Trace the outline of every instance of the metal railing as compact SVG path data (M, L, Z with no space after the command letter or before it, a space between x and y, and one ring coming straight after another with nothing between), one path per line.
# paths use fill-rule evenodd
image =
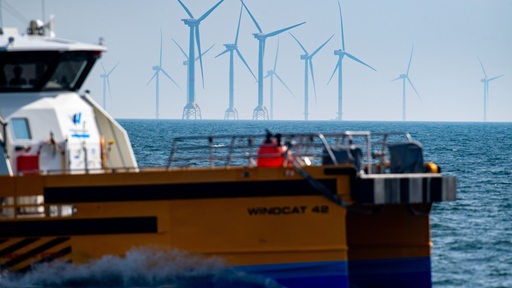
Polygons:
M347 147L351 149L361 149L361 167L366 167L366 173L374 173L374 167L383 167L388 160L386 151L387 145L391 142L408 142L413 141L409 133L400 132L382 133L372 133L365 131L345 131L347 132L322 134L316 133L274 134L246 135L226 135L183 137L175 138L172 142L170 154L167 163L167 168L200 167L207 167L256 166L265 159L273 159L279 156L285 159L292 157L304 165L325 165L327 161L331 164L340 164L340 160L335 151L337 147ZM267 153L261 149L262 145L272 146L283 148L279 151L270 149ZM283 155L275 155L279 153Z

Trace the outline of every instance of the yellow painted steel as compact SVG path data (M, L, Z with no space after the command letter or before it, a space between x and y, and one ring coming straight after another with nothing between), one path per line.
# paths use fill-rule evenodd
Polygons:
M38 261L45 255L51 255L67 244L72 248L70 253L62 257L77 263L83 263L109 255L124 255L129 249L146 247L162 250L176 249L199 254L219 257L234 265L248 265L332 261L362 260L416 257L430 257L429 204L403 205L357 205L350 201L351 176L347 175L324 175L324 167L304 167L305 171L316 180L335 180L340 198L351 205L346 209L320 195L297 196L290 190L290 196L255 197L236 197L134 201L118 201L63 203L51 203L51 205L72 205L75 212L64 219L90 219L156 216L158 226L155 233L106 234L94 235L69 235L69 240L18 263L13 268L18 269ZM0 176L0 198L3 202L0 220L12 222L31 220L45 221L59 219L46 213L23 213L19 211L48 211L49 206L40 200L45 188L72 187L147 186L150 191L152 185L167 184L220 183L299 180L304 178L291 167L267 168L210 168L154 169L141 171L71 175L30 175L17 177ZM22 237L6 237L7 241L0 247L26 239ZM15 254L0 256L0 264L8 263ZM32 244L15 251L22 254L31 250ZM32 196L36 201L27 204ZM219 191L206 191L213 195ZM243 196L245 191L238 191Z
M177 249L209 256L221 257L229 263L239 265L268 264L347 260L346 210L340 206L331 202L321 195L294 196L292 192L290 196L268 197L241 197L171 200L90 202L72 203L52 203L52 205L73 205L75 213L65 219L86 219L147 216L156 216L158 223L158 233L109 234L99 235L70 235L71 253L64 258L79 264L110 255L122 255L132 248L148 247L165 250ZM154 170L138 172L103 173L75 175L35 175L19 177L0 177L0 185L5 188L0 190L0 197L10 197L42 195L45 188L106 186L123 185L146 185L167 184L289 180L304 180L292 167L274 168L234 168L208 169L198 169ZM307 172L316 179L336 179L339 196L349 200L350 177L346 175L326 176L322 167L306 167ZM42 221L56 219L47 215L38 215L35 219ZM24 218L1 218L0 221L24 221ZM268 212L255 215L259 208ZM20 241L24 239L19 237L8 241ZM9 259L0 258L0 265Z

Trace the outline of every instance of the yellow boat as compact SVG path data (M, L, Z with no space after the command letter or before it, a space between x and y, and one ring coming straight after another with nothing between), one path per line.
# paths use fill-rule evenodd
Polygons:
M0 118L2 124L0 140L0 270L26 272L39 263L70 262L77 265L93 261L108 255L124 256L131 249L148 248L163 251L179 250L208 257L218 257L237 270L270 278L287 287L371 287L383 285L393 287L431 287L431 278L429 213L433 202L456 200L456 177L443 175L435 164L424 162L421 145L405 133L379 133L344 131L328 134L307 134L217 135L174 139L167 167L138 168L126 131L86 94L77 92L96 61L106 48L53 38L38 21L33 21L26 36L4 27L0 36Z

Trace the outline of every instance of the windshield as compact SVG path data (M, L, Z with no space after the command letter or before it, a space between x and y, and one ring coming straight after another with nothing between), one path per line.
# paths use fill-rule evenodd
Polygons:
M67 52L49 51L25 51L23 52L0 52L0 92L10 91L15 92L36 91L63 90L74 91L78 90L98 57L100 53L93 51L71 51Z

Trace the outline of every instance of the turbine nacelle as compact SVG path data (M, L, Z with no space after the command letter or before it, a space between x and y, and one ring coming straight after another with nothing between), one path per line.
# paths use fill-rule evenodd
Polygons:
M224 44L224 46L225 46L227 50L234 50L238 47L237 46L236 44Z
M157 71L161 70L161 67L159 66L152 66L152 70Z
M192 18L187 18L189 19L183 19L181 20L185 23L184 24L190 27L198 26L200 23L201 22L196 19Z
M334 50L334 55L341 56L343 57L345 55L345 51L344 51L341 49L336 49L338 50Z
M264 33L253 33L253 36L258 40L263 40L267 38L267 35Z
M304 55L300 55L300 59L303 60L304 60L308 59L310 55L308 54L302 54Z

